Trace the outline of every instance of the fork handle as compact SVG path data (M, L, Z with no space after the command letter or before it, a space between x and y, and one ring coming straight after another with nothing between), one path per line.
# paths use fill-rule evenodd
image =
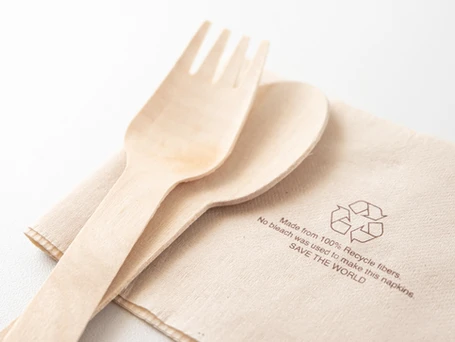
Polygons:
M152 175L136 173L127 167L123 174L76 237L41 288L6 335L3 342L41 341L70 342L79 339L106 291L137 240L156 211L162 200L175 185L170 179L163 180L161 174L158 182Z

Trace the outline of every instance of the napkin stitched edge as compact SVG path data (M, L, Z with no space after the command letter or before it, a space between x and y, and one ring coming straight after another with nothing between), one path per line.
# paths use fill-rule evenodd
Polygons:
M194 342L196 340L177 329L165 323L150 311L138 305L131 302L119 295L114 300L115 303L124 309L128 311L138 318L144 321L170 338L178 342ZM57 262L63 255L63 253L47 239L32 228L28 227L24 234L33 244Z

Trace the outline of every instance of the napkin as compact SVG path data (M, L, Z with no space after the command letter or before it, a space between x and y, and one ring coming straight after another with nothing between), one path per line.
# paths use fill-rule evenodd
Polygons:
M357 341L402 340L406 341L429 340L449 341L454 339L455 297L454 279L455 217L455 146L395 125L339 102L332 102L330 119L324 135L312 154L289 176L265 194L244 204L210 210L190 227L142 272L115 301L124 308L177 341L299 341L304 340L319 341L344 340ZM84 223L124 169L124 154L120 153L25 233L38 246L56 259L60 257Z

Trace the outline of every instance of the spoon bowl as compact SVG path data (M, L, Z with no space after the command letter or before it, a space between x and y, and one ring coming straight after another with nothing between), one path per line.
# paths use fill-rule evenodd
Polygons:
M309 85L296 82L281 82L265 85L260 87L248 119L233 152L221 167L205 178L192 182L181 184L173 190L162 204L129 255L98 307L98 311L110 302L124 289L163 251L197 219L210 208L241 203L252 199L264 193L293 171L311 152L321 138L328 120L328 102L324 94L316 88Z

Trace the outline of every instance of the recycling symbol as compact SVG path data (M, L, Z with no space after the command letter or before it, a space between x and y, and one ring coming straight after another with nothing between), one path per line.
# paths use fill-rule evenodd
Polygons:
M382 209L373 204L363 200L359 200L349 205L349 209L339 205L337 205L338 208L331 213L331 228L335 231L345 236L350 231L350 238L351 242L356 241L363 243L367 242L382 236L384 229L383 223L380 221L387 216L383 214ZM351 212L354 214L351 217Z

